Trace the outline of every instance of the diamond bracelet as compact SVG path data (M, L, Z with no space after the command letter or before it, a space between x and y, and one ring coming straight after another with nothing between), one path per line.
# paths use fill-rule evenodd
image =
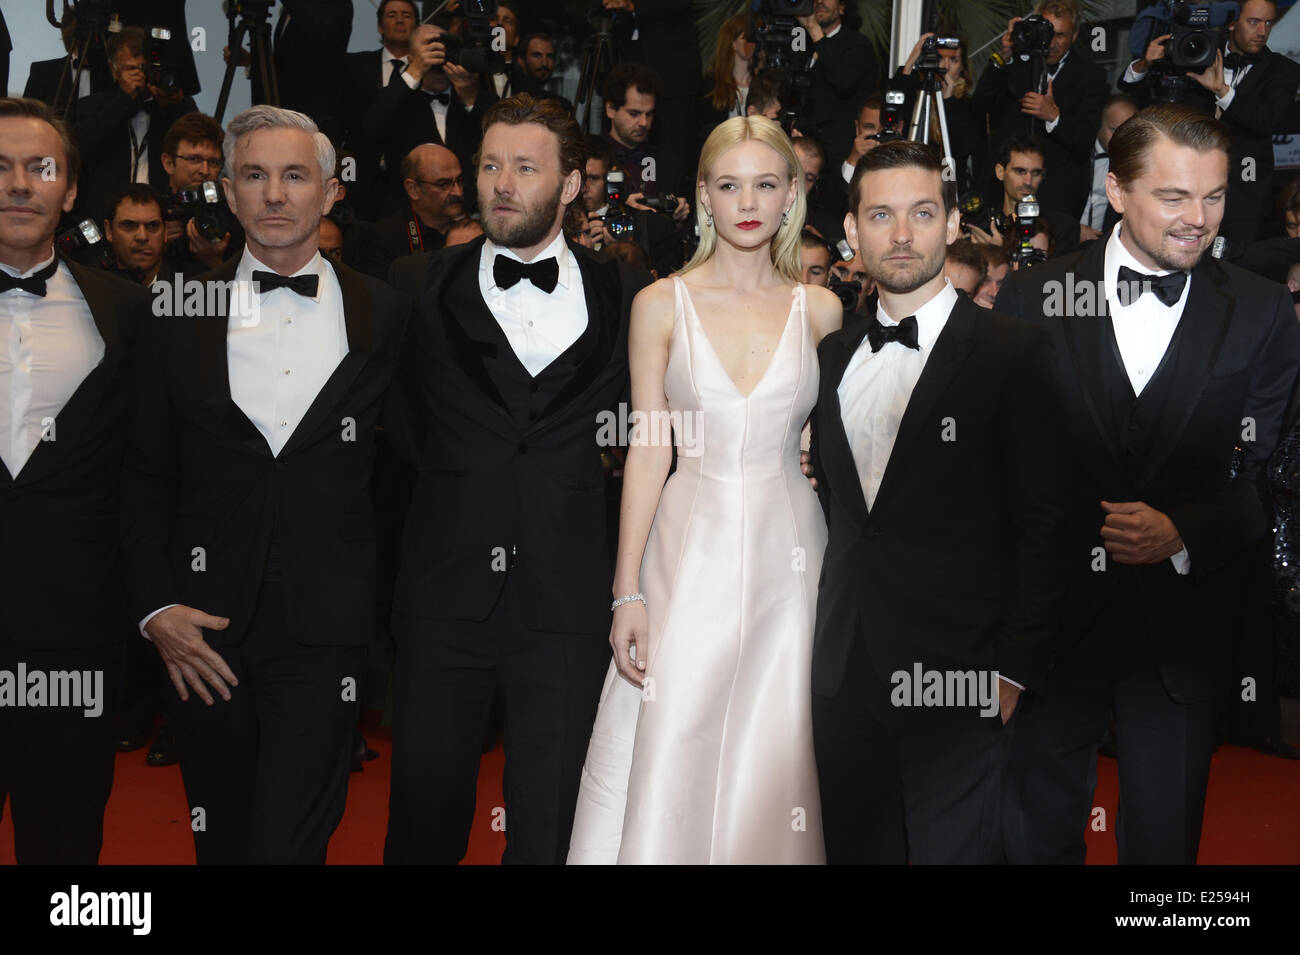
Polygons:
M644 595L640 593L637 593L621 597L613 601L611 605L611 612L615 610L622 605L633 601L640 600L648 608Z

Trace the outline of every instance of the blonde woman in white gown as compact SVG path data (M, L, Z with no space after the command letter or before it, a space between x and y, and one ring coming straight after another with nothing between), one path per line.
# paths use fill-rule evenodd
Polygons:
M842 308L832 292L800 284L799 245L806 210L797 157L780 125L760 117L735 117L719 125L704 144L697 178L702 244L682 271L643 290L633 302L629 343L634 432L625 467L614 597L624 598L615 609L611 637L614 650L584 768L568 862L573 863L823 863L825 858L811 723L810 670L815 603L826 530L823 513L799 463L800 436L818 391L817 343L841 324ZM665 485L673 453L664 421L675 424L679 445L676 471Z

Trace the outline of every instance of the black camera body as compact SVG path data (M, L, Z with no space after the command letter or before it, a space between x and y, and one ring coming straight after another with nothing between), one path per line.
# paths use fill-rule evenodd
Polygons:
M1011 32L1011 38L1013 55L1019 57L1025 56L1046 58L1050 51L1050 45L1055 33L1055 28L1051 21L1038 14L1031 14L1017 21Z
M222 200L216 183L209 180L196 189L180 191L164 198L161 203L163 219L167 221L185 221L193 219L197 230L202 237L212 242L218 241L230 232L230 216Z
M913 67L914 71L936 73L945 72L943 62L939 54L939 50L959 50L961 46L961 40L956 37L940 37L931 35L923 41L921 50Z
M1038 230L1038 220L1041 214L1040 204L1034 196L1030 195L1019 200L1016 205L1016 217L1014 223L1014 247L1010 256L1013 262L1017 262L1023 269L1047 261L1047 255L1044 251L1033 246L1032 239Z
M993 225L1003 235L1009 234L1014 222L1012 217L991 209L978 192L970 191L960 197L958 204L962 226L973 226L991 234Z
M756 13L763 16L774 16L793 17L812 16L815 4L813 0L752 0L751 10Z
M902 91L891 89L886 89L883 98L881 113L880 131L872 138L882 143L903 138L903 119L902 112L906 97Z
M169 92L180 88L180 82L177 68L171 63L168 54L171 37L171 31L159 26L147 29L143 46L146 81L150 85Z
M1212 25L1211 8L1183 3L1178 3L1173 10L1172 36L1167 42L1166 58L1171 68L1181 71L1201 72L1213 64L1223 41L1222 27Z
M856 310L862 287L861 282L841 279L832 275L829 281L827 288L839 298L844 311L851 312Z

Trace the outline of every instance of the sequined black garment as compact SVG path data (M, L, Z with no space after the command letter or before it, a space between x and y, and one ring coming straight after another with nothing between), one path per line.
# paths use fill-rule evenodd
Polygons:
M1282 440L1269 463L1267 475L1274 516L1272 565L1278 638L1278 675L1282 687L1292 694L1300 693L1300 426L1294 426Z

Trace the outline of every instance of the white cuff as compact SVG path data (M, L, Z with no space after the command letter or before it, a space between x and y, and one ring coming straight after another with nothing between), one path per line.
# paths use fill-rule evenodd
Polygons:
M1025 691L1026 688L1021 684L999 672L999 679L1011 684L1021 691Z
M1057 128L1061 119L1061 114L1059 113L1056 119L1049 122L1045 122L1045 131L1050 134Z
M1137 62L1136 60L1130 62L1124 73L1123 77L1124 81L1131 83L1140 82L1142 78L1146 75L1145 72L1139 72L1134 69L1133 63Z
M151 639L145 631L145 627L149 621L162 612L166 610L179 605L180 604L173 603L157 609L149 614L139 622L139 627L141 635L146 639L151 641Z
M846 183L850 183L856 167L846 161L842 165L841 171L843 179Z
M1186 575L1190 573L1190 557L1185 546L1181 551L1169 558L1176 572L1180 575Z
M420 78L412 77L403 67L401 74L402 78L408 87L413 90L417 88L421 81Z
M1228 92L1222 97L1215 100L1216 104L1221 111L1226 111L1233 101L1235 94L1235 88L1229 87Z

